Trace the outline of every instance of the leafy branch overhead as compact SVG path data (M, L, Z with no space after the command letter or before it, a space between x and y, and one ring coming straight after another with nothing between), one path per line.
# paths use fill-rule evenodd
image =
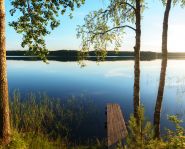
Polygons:
M22 45L23 48L27 46L29 49L29 53L36 55L40 57L44 60L46 60L46 56L48 52L44 38L46 35L50 34L50 31L53 30L61 24L57 18L61 12L62 16L69 8L73 12L74 8L79 7L83 4L84 4L85 0L12 0L11 4L12 4L13 8L10 12L12 16L16 13L17 13L19 17L14 21L9 23L17 32L23 34L23 38ZM70 15L71 17L71 12Z
M78 26L77 31L77 37L82 39L82 43L81 56L87 56L84 54L91 49L95 50L98 58L99 59L106 56L106 52L108 47L114 47L114 50L118 50L121 46L121 42L122 36L125 30L125 28L128 28L134 31L136 31L136 29L132 26L135 21L136 8L135 5L135 0L110 0L110 2L106 9L101 9L97 11L90 12L85 18L84 21L85 21L84 25L80 26ZM143 0L141 4L144 4ZM144 8L144 5L140 7Z
M181 7L184 7L185 5L185 0L172 0L173 6L178 5L176 4L180 4ZM167 4L167 0L161 0L164 6L165 5Z

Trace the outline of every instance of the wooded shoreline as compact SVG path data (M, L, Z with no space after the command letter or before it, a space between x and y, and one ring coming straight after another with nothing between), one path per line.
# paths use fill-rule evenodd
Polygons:
M67 61L75 61L79 60L78 57L79 51L75 50L59 50L57 51L50 51L47 57L48 59L48 60ZM130 51L117 51L119 52L111 51L107 51L107 55L104 60L108 61L127 60L133 60L134 58L134 52ZM32 55L30 55L26 52L28 51L7 51L7 59L10 60L39 60L41 59L37 57ZM147 51L141 51L141 60L150 60L161 59L162 57L162 53ZM168 55L168 59L185 59L185 52L169 52ZM94 51L90 51L89 53L88 51L88 56L85 58L86 60L97 61L96 54L96 52Z

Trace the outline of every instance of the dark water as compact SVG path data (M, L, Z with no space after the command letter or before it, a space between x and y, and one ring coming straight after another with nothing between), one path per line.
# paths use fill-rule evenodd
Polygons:
M107 103L116 103L120 104L126 120L128 120L129 116L133 111L133 93L134 61L125 61L103 62L99 63L87 61L87 66L83 68L80 67L77 62L60 62L52 61L48 64L38 61L20 61L8 60L8 73L9 89L11 93L15 89L19 89L22 94L25 94L31 92L46 92L49 96L64 99L74 96L76 98L85 98L88 100L93 100L97 108L101 112L98 114L90 117L83 125L83 129L81 129L77 132L79 136L86 137L104 137L105 135L104 123L105 119L105 107ZM184 119L185 111L185 60L169 60L167 68L166 82L162 109L161 122L162 128L171 126L167 120L167 114L180 114L181 118ZM146 118L153 121L153 116L158 87L161 63L160 59L153 61L141 61L141 86L140 90L142 103L145 107Z

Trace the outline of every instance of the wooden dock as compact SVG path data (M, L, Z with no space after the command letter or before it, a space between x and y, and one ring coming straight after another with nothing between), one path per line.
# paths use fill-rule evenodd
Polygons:
M120 106L117 104L107 104L106 110L107 118L107 137L108 145L108 149L114 149L118 142L120 141L124 142L123 141L127 135L128 133L126 128L125 123Z

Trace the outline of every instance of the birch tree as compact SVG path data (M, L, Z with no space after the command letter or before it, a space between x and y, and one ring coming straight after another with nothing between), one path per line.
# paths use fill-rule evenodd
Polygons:
M144 9L144 0L110 0L108 5L106 9L101 9L97 11L93 11L86 16L84 20L85 22L83 26L78 26L77 31L77 37L82 38L82 46L80 55L82 58L86 56L87 52L92 49L96 51L97 60L102 60L106 55L107 49L110 47L114 47L114 50L119 50L121 46L122 38L125 32L126 27L135 33L135 42L134 51L135 55L134 76L134 111L134 115L138 123L139 123L138 107L140 106L140 55L141 33L141 15Z
M161 65L160 78L158 91L155 108L154 117L154 123L153 121L155 128L155 138L160 138L160 116L162 107L162 103L164 92L165 81L166 75L167 62L168 48L168 27L170 12L172 4L175 5L178 3L181 3L181 6L184 6L185 2L184 0L162 0L163 5L165 5L165 10L163 20L162 40L162 60Z

